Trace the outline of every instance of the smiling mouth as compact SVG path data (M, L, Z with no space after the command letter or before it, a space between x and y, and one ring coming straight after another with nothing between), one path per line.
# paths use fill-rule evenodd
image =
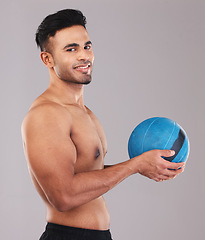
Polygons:
M80 64L75 66L74 69L81 72L85 73L88 72L91 66L91 63L87 63L89 64Z

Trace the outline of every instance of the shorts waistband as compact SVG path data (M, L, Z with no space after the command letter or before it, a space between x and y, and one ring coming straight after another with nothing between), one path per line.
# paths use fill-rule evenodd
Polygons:
M102 233L110 233L110 232L109 228L108 230L102 230L86 229L82 228L74 227L63 225L53 223L49 222L48 222L46 226L46 230L58 230L67 232L71 233L70 232L74 231L78 230L76 231L82 232L80 231L84 232L87 231L85 232Z

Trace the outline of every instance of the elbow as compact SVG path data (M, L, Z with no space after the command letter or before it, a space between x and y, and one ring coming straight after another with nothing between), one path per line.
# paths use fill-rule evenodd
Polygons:
M66 203L62 202L57 202L52 204L55 209L60 212L66 212L72 209L73 208Z
M62 196L54 198L49 198L49 201L50 203L57 211L62 212L66 212L76 207L74 203L73 198L70 196Z

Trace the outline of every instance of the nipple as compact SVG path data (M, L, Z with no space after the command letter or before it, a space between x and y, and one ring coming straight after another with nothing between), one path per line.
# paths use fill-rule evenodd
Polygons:
M96 160L100 155L100 151L101 150L97 149L95 155Z

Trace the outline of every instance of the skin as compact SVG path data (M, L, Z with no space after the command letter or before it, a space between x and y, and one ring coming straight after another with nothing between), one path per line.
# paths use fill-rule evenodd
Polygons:
M84 104L83 96L84 84L88 84L91 80L91 75L94 58L89 36L86 30L81 26L73 26L61 30L56 33L54 37L50 37L48 47L49 51L41 52L41 58L43 62L48 68L50 81L47 90L34 101L22 124L22 135L24 148L30 174L35 187L46 205L47 211L46 221L58 224L89 229L104 230L109 229L110 219L106 204L102 195L114 187L129 176L139 173L157 182L174 178L184 170L184 163L172 163L165 160L160 156L168 157L175 154L169 150L155 150L147 152L137 157L109 167L104 167L104 160L107 150L107 144L105 135L102 126L94 114ZM91 67L86 67L89 63ZM175 171L168 169L176 169Z

